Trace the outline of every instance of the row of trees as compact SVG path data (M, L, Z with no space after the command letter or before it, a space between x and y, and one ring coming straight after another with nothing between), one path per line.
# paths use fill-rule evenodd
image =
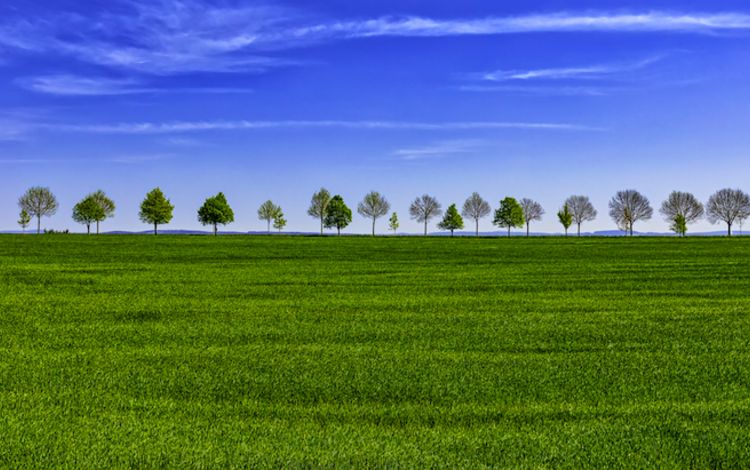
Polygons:
M681 236L685 236L689 225L706 216L711 223L725 222L729 237L735 224L741 224L750 217L750 195L738 189L722 189L711 196L705 206L691 193L675 191L661 205L660 212L670 224L670 229ZM491 205L476 192L465 201L461 213L453 203L443 214L442 206L435 197L425 194L415 199L408 208L411 219L424 224L424 234L427 235L429 222L443 215L437 226L452 233L464 229L464 217L474 222L475 233L479 235L479 221L492 213ZM648 199L636 190L622 190L609 201L609 214L620 229L632 236L636 222L651 220L654 211ZM323 188L313 194L308 211L309 215L319 220L321 235L325 229L336 229L339 235L352 221L352 212L340 195L332 195L327 189ZM525 228L528 237L532 222L541 221L545 211L539 202L526 198L519 201L512 197L505 197L494 212L493 224L507 230L509 237L513 228ZM41 217L54 215L58 209L58 201L48 188L32 187L19 200L20 214L18 223L25 230L36 217L38 234L41 230ZM86 226L89 234L94 223L99 234L99 224L114 215L115 203L102 191L96 191L86 196L73 207L72 219ZM571 226L576 225L579 237L583 223L594 221L599 214L587 196L575 195L567 198L556 215L567 236ZM169 223L172 219L174 206L158 187L147 194L140 207L139 219L154 226L154 234L158 234L158 226ZM198 210L198 220L205 226L212 226L214 234L218 234L218 227L234 222L234 212L222 192L208 198ZM373 190L357 205L357 212L372 221L372 234L375 235L377 220L390 212L390 202L381 194ZM258 218L266 222L269 234L272 226L281 232L287 224L282 208L269 200L263 203L258 210ZM389 229L395 233L399 227L398 215L394 211L389 218Z

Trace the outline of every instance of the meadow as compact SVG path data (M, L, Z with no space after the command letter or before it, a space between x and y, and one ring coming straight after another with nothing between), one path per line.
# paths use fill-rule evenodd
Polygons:
M750 460L750 239L686 238L574 238L490 239L243 236L4 236L0 236L0 467L299 467L743 467Z

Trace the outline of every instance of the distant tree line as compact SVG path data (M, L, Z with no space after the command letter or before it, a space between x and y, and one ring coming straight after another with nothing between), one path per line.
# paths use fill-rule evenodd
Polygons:
M711 224L726 223L728 237L732 236L734 226L743 224L750 216L750 196L741 190L726 188L718 191L710 196L705 206L691 193L673 191L662 204L659 211L677 236L686 236L689 225L705 217ZM474 221L475 234L479 236L479 221L492 213L491 204L475 192L464 203L461 212L454 203L445 212L436 198L427 194L417 197L409 206L409 217L424 226L424 235L428 235L429 221L442 217L436 226L454 235L455 231L464 229L464 218ZM636 190L629 189L617 192L608 203L609 215L621 231L633 236L635 223L652 219L654 211L648 199ZM540 203L528 198L504 197L494 212L493 224L510 234L513 228L525 228L526 236L530 236L532 222L542 221L545 211ZM324 229L336 229L338 236L352 221L352 212L340 195L333 195L324 187L312 195L307 214L320 221L320 233L324 234ZM20 211L18 223L24 231L36 220L36 232L41 234L41 218L55 215L59 207L56 197L48 187L31 187L18 200ZM98 235L101 222L114 216L115 204L102 190L87 195L73 206L72 219L85 226L89 235L93 224ZM566 235L574 224L580 237L583 223L594 221L599 214L587 196L573 195L566 199L556 215ZM172 220L174 206L158 187L146 194L140 206L139 219L152 226L154 234L158 234L159 225L167 224ZM198 221L203 225L212 227L213 233L218 234L218 228L234 222L234 213L224 194L220 192L214 196L207 198L197 212ZM378 219L388 215L392 206L380 192L370 191L357 206L358 214L370 220L374 237ZM286 227L287 221L281 207L268 199L257 210L258 219L265 222L269 234L272 227L280 232ZM388 221L390 232L397 233L400 225L397 213L393 211Z

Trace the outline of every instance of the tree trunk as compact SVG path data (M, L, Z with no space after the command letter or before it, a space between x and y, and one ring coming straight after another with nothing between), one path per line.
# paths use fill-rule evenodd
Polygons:
M579 224L581 223L577 224L577 236L580 237L581 235L581 224Z
M454 236L454 230L451 230L451 238L455 237Z
M372 226L372 234L373 238L375 235L375 231L376 219L377 218L373 217Z
M530 235L530 224L528 221L526 224L526 236L529 237Z
M511 228L512 227L508 226L508 238L510 238L511 234Z
M39 215L37 215L37 234L39 235L41 232L41 216Z
M320 221L320 235L323 235L324 233L324 224L323 217L321 214Z
M565 231L565 237L568 237L568 229L566 226Z
M214 236L217 236L218 234L218 225L216 224L214 224Z
M155 221L154 223L154 234L155 236L158 235L158 225Z
M97 219L96 224L96 234L99 235L100 231L100 226L99 228L100 223Z
M271 232L271 221L269 218L267 221L267 231L269 235Z
M90 224L87 224L87 235L90 235Z
M479 223L479 219L477 218L475 219L476 229L475 236L479 237L479 229L478 225Z
M424 236L427 236L427 228L428 224L426 219L424 225Z
M732 236L732 232L731 230L732 224L728 222L727 224L728 226L728 232L727 230L728 235L726 236L730 237Z
M337 226L337 236L340 236L341 234L341 228Z

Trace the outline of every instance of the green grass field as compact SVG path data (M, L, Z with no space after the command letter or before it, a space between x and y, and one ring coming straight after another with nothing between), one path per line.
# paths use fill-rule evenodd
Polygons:
M71 467L156 466L187 467L555 467L654 466L747 467L750 455L750 239L579 239L316 238L292 237L0 236L0 467Z

